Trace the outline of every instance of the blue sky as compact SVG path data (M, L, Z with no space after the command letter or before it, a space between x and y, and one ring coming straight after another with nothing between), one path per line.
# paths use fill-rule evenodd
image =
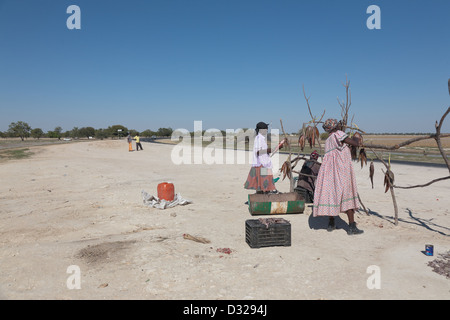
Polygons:
M49 131L60 125L64 131L77 127L91 126L101 129L118 123L139 131L164 127L193 129L195 120L203 120L203 128L233 129L253 127L260 121L272 123L272 128L280 128L280 118L288 132L298 131L303 123L310 120L302 90L303 84L309 96L313 114L319 116L326 109L325 118L340 118L340 108L336 98L345 98L343 83L347 75L351 83L352 103L350 114L358 126L368 132L433 132L435 120L439 120L450 104L447 82L450 77L450 23L450 0L419 1L415 0L375 1L356 0L338 1L264 0L137 0L124 1L44 0L0 0L0 131L6 131L10 122L25 121L32 127ZM66 25L68 5L77 4L81 10L81 30L69 30ZM369 30L366 25L368 5L378 5L381 10L381 30ZM450 132L450 119L446 120L443 131Z

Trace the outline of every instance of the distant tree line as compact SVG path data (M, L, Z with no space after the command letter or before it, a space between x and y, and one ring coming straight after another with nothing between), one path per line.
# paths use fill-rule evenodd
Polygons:
M20 137L22 141L27 138L32 138L36 139L45 138L55 138L59 139L64 138L70 138L74 139L85 138L94 138L99 139L114 138L118 139L124 137L129 133L134 137L137 133L142 137L162 137L171 136L173 130L170 128L159 128L156 132L149 129L140 132L134 129L129 129L122 125L112 125L105 129L102 128L98 129L91 127L75 127L71 130L63 131L62 127L58 126L53 130L45 132L40 128L32 128L27 122L20 121L10 123L8 130L4 132L0 131L0 137L4 138L13 137Z

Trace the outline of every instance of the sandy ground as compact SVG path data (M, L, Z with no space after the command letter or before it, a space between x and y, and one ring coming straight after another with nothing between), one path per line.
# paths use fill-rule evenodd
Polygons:
M450 181L439 182L426 188L396 190L400 222L398 226L393 225L393 207L390 193L384 193L381 164L375 163L375 189L371 188L367 169L355 163L359 191L365 206L371 210L370 216L359 212L355 218L364 235L348 236L346 215L337 220L338 229L330 233L326 231L327 220L311 217L309 207L303 214L277 215L290 221L292 228L292 245L287 247L250 248L245 241L245 221L267 216L251 216L245 203L249 192L243 188L250 165L174 165L171 160L172 145L143 143L144 151L129 152L125 141L93 141L31 148L35 153L30 159L0 162L0 299L270 299L450 299L450 279L431 270L427 263L450 249ZM164 181L173 181L176 191L193 203L164 210L143 206L141 190L157 195L157 184ZM393 165L397 185L411 185L448 175L448 169ZM211 243L200 243L184 238L183 233L205 238ZM435 257L429 257L423 253L426 244L434 244ZM280 191L287 192L290 188L286 180L276 184ZM224 248L231 248L231 253L218 252ZM80 272L74 271L69 266L77 266ZM369 283L381 285L371 289Z

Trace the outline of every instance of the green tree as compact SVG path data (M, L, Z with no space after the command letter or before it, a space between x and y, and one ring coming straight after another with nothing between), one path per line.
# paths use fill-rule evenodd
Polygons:
M40 128L36 128L31 130L31 136L36 139L40 139L40 138L45 135L44 134L43 130Z
M173 131L172 128L159 128L156 134L158 136L171 136Z
M90 137L94 137L95 135L95 129L92 127L83 127L79 129L80 136L83 136L88 138Z
M19 122L12 122L9 126L8 132L11 136L16 137L20 137L23 142L25 138L30 136L30 134L31 128L28 123L21 121L17 121Z
M59 141L62 135L62 128L58 126L59 127L57 127L52 131L48 131L47 133L47 137L50 138L57 138Z
M112 125L114 126L110 126L106 129L108 132L108 136L115 137L123 137L127 135L128 131L127 127L126 127L122 125ZM120 130L122 131L119 131Z
M102 140L108 137L108 133L107 130L103 129L98 129L96 130L95 131L95 138L98 139Z
M73 128L74 129L70 130L69 135L71 138L78 138L80 136L79 129L78 127L73 127Z
M132 137L136 136L136 135L140 133L138 131L134 129L130 129L129 132Z
M56 139L57 137L59 141L60 140L62 136L62 128L59 126L57 126L54 130L54 132L56 136Z
M143 130L145 131L141 132L141 136L144 137L150 137L156 135L156 132L153 131L149 129L146 129L148 130Z

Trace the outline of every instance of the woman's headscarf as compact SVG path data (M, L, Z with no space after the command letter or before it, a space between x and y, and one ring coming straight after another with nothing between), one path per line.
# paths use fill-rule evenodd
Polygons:
M310 159L316 160L317 161L319 157L319 155L315 149L310 155Z
M335 119L327 119L323 125L323 129L328 133L335 129L338 125L338 121Z

